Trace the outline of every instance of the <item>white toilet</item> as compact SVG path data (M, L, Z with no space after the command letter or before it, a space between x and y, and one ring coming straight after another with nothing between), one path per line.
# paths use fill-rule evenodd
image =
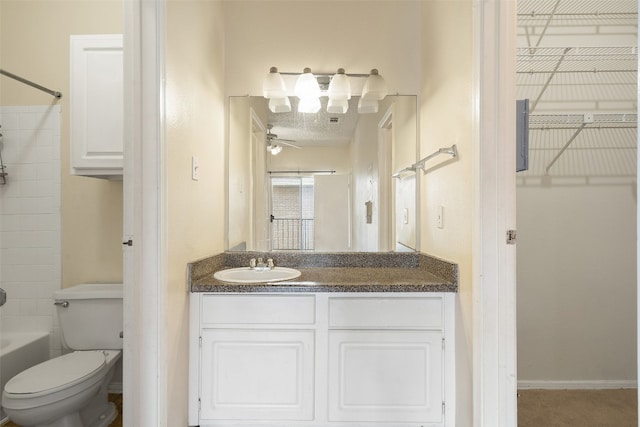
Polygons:
M113 403L108 402L108 385L114 373L114 366L121 356L123 321L123 295L122 284L83 284L56 291L54 297L63 340L67 347L75 351L47 361L21 372L6 383L2 397L2 405L10 420L24 427L106 427L115 419L117 412Z

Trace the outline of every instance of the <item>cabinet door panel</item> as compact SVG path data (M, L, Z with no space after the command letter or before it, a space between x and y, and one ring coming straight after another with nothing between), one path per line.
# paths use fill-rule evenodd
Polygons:
M123 164L123 48L122 34L113 35L71 35L70 137L71 141L71 161L72 173L78 175L101 176L121 176Z
M207 329L202 333L201 370L201 418L215 420L226 419L235 420L310 420L313 416L314 331L239 330Z
M397 422L439 422L442 418L443 385L442 370L442 333L438 331L332 331L329 335L329 418L332 421Z

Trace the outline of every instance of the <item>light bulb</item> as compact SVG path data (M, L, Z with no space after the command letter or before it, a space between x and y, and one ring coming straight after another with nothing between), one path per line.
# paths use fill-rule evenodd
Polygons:
M310 68L305 68L302 74L298 78L296 82L295 91L294 90L295 95L301 99L306 98L310 98L312 97L317 98L321 95L321 91L317 81L315 77L311 72Z
M299 102L298 108L298 112L303 113L316 113L321 109L321 104L319 98L315 97L316 98L301 98Z

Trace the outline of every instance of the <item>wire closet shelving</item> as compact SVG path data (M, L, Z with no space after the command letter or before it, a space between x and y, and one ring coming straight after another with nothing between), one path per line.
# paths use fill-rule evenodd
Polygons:
M638 59L637 36L637 2L632 0L523 0L518 2L517 99L530 99L530 169L524 176L552 175L565 176L635 176L637 140L637 77ZM630 42L634 45L624 45L619 41ZM584 45L588 41L593 45Z

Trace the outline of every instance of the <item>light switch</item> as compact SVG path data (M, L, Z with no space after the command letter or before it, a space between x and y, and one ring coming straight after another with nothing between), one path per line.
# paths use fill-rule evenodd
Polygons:
M404 208L403 213L403 223L405 224L409 224L409 212L408 208Z
M436 226L441 229L444 228L444 217L443 219L444 212L444 208L441 204L437 209L436 220Z
M196 180L195 181L199 180L199 161L198 157L194 156L192 156L192 180Z

